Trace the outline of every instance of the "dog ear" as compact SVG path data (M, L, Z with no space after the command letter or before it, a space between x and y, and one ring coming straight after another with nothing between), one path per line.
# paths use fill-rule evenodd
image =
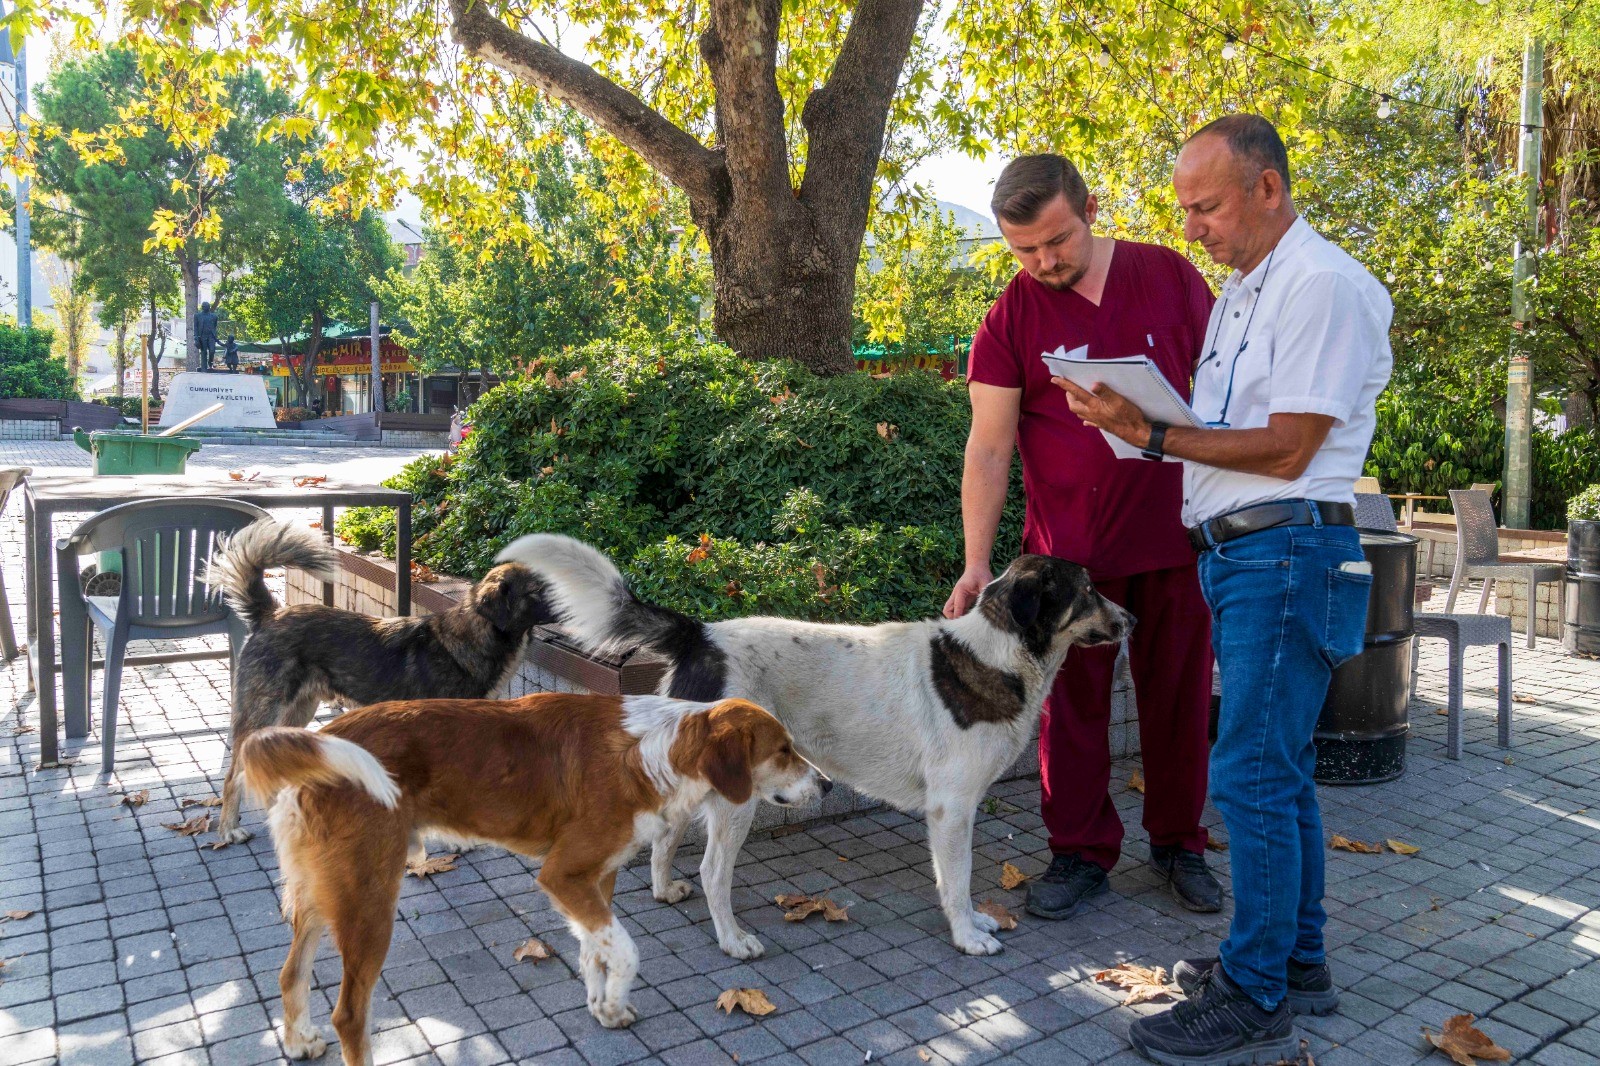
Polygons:
M713 726L702 755L701 769L715 791L735 805L748 802L753 792L751 738L747 730L723 724Z
M1007 603L1012 620L1018 632L1027 630L1037 619L1041 607L1042 591L1040 580L1032 574L1017 577L1008 591Z

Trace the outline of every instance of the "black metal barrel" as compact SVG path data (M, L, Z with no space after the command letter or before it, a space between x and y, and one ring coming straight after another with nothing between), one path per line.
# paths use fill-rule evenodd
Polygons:
M1574 521L1569 523L1568 554L1565 576L1563 646L1568 653L1600 657L1600 521Z
M1370 784L1394 779L1403 774L1411 681L1414 604L1418 538L1407 534L1360 530L1363 552L1373 571L1363 651L1334 671L1314 736L1317 749L1315 780L1326 785Z

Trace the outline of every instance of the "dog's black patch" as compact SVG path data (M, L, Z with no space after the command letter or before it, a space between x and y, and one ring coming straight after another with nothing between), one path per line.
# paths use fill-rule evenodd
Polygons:
M693 633L686 629L680 631L672 641L656 644L657 648L669 653L675 666L667 695L675 698L705 702L722 699L726 688L727 668L725 652L710 641L705 625L699 623Z
M958 726L966 730L978 722L1009 722L1024 712L1025 690L1021 677L982 662L971 650L948 634L940 632L931 641L931 670L936 690Z

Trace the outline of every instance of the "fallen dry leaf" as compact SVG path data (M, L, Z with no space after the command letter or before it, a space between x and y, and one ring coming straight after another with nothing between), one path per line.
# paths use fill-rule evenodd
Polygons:
M163 823L162 827L167 828L185 836L195 836L205 833L210 829L211 821L211 814L202 814L181 823Z
M780 406L793 397L792 391L786 387L783 393L776 395L770 396L769 399L774 405Z
M1010 890L1015 889L1030 879L1029 875L1023 874L1020 869L1010 862L1003 863L1000 884L1003 889Z
M699 563L709 556L712 545L712 538L707 534L701 534L697 546L689 552L686 558L686 562L691 565Z
M313 487L322 484L328 480L327 475L301 475L293 478L293 485L298 488Z
M1341 835L1334 834L1329 845L1331 849L1342 850L1358 853L1371 854L1381 854L1385 850L1382 845L1365 843L1348 839Z
M890 442L898 437L898 426L894 424L886 422L879 422L876 427L878 435L883 439Z
M221 797L213 795L209 797L186 797L180 800L180 809L192 806L211 807L220 807L223 801Z
M1512 693L1512 702L1517 703L1530 704L1534 704L1538 702L1536 698L1528 695Z
M32 916L35 912L31 910L6 910L3 916L3 920L22 920Z
M918 1056L921 1061L930 1062L932 1058L932 1054L925 1049L918 1048Z
M421 879L440 873L453 871L459 856L453 852L436 856L428 857L419 862L407 862L407 872Z
M1128 1006L1172 996L1167 984L1167 973L1163 967L1148 968L1129 963L1124 963L1114 968L1096 972L1093 976L1096 981L1115 985L1129 992L1122 1005Z
M775 897L774 902L785 909L785 920L790 921L802 921L814 913L822 913L828 922L848 921L847 907L841 906L823 896L810 896L802 894L783 894Z
M16 726L12 733L13 736L20 736L35 732L35 727L24 724Z
M1226 852L1229 848L1229 844L1227 840L1222 840L1212 836L1208 836L1206 847L1210 850L1220 852Z
M121 804L132 808L136 808L143 805L148 801L149 795L148 788L134 793L127 793L122 796Z
M1445 707L1440 707L1435 709L1433 713L1438 716L1448 716L1448 709Z
M1398 840L1390 838L1385 842L1390 850L1397 854L1404 855L1413 855L1419 853L1420 849L1416 846L1408 844Z
M410 567L413 581L423 583L431 583L438 580L438 575L423 563L412 561Z
M518 962L532 959L536 963L553 957L553 953L548 944L536 938L530 937L515 949L513 953L513 959Z
M1489 1061L1509 1061L1510 1051L1496 1045L1493 1040L1472 1025L1476 1017L1472 1014L1460 1014L1452 1017L1445 1022L1441 1033L1435 1033L1424 1026L1422 1032L1426 1040L1434 1047L1442 1051L1461 1066L1475 1066L1478 1059Z
M319 530L323 529L321 521L308 521L308 527L312 529Z
M236 481L243 481L245 476L243 471L231 470L227 472L230 479Z
M1129 788L1142 794L1146 792L1145 778L1141 770L1135 770L1130 777L1128 784Z
M752 1016L763 1016L777 1010L761 989L740 988L724 990L716 1002L716 1006L731 1014L736 1006Z
M986 900L976 904L974 909L995 918L998 922L1001 930L1013 930L1018 926L1017 917L1002 904L992 901Z
M544 382L550 388L555 389L560 388L562 384L562 380L553 368L547 368L545 373Z
M813 565L812 571L818 586L818 597L825 601L829 600L833 594L838 591L838 585L829 585L826 580L827 576L826 568L819 562Z

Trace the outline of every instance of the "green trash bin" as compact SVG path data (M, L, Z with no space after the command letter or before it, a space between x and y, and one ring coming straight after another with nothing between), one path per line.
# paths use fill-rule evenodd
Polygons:
M199 439L180 436L164 437L128 432L108 431L88 433L81 429L74 429L74 438L78 445L92 455L94 475L129 475L184 474L188 456L199 449L202 443Z
M134 432L102 431L90 434L79 428L74 428L74 441L93 457L93 474L98 475L132 475L185 474L188 455L200 449L202 442L196 438L179 436L161 437ZM121 555L117 552L103 552L98 555L95 567L98 574L120 574L122 567ZM102 594L115 594L105 589L100 589Z

